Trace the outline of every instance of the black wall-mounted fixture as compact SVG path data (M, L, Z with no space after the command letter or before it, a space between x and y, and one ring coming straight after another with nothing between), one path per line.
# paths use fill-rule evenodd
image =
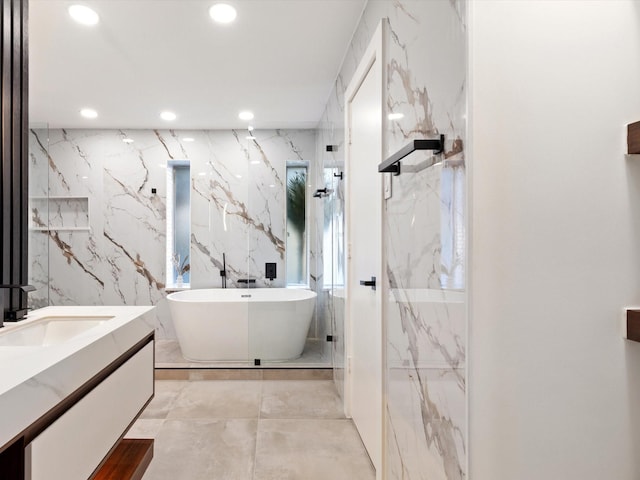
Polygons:
M338 151L338 145L326 145L326 151L329 152L334 152Z
M266 263L265 264L265 277L269 279L270 280L274 280L276 277L276 263L272 263L268 262Z
M28 112L28 49L27 44L28 0L4 0L0 6L0 14L4 27L0 40L0 48L3 61L2 66L0 108L2 112L0 152L0 283L7 285L26 285L28 280ZM27 309L27 296L25 291L20 288L5 288L0 291L0 299L3 311L2 318L18 316Z
M378 170L381 173L391 172L395 175L401 175L401 164L400 162L403 158L417 150L434 150L434 154L441 154L444 150L444 141L445 137L442 133L438 139L426 140L414 140L410 143L391 156L379 165Z
M223 267L220 271L221 283L222 288L227 288L227 281L226 262L226 258L225 253L222 254L223 262Z
M333 177L340 178L338 179L343 180L343 173L341 170L339 173L335 173L334 172Z
M371 289L375 291L376 289L376 277L372 276L371 279L372 280L362 280L359 282L361 286L367 286L371 287Z
M24 319L29 309L25 306L24 308L21 307L13 309L8 309L4 311L3 319L0 319L0 327L4 327L3 322L8 321L15 322ZM19 290L26 293L37 290L34 286L30 285L8 284L0 284L0 289L5 290Z
M325 187L321 189L317 189L313 195L311 195L315 198L321 198L325 197L329 195L334 191Z

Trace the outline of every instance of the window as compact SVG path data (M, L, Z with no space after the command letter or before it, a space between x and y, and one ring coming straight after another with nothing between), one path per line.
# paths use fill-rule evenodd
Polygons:
M465 258L466 254L465 245L465 168L462 162L450 162L442 168L441 181L441 260L442 271L440 277L442 289L453 289L460 290L465 288Z
M344 287L344 263L342 260L344 257L344 214L343 209L344 203L339 192L341 185L336 179L335 175L340 173L340 167L324 167L324 185L334 185L335 192L324 201L323 255L323 270L324 287Z
M287 286L304 286L308 285L307 265L308 259L307 220L307 167L307 162L288 162L286 170L286 278Z
M190 282L190 168L189 161L181 160L170 160L167 165L167 264L166 271L167 285L174 286L188 286Z

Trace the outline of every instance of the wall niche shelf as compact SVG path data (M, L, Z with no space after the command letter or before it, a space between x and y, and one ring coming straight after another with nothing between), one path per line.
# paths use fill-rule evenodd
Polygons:
M631 341L640 342L640 309L626 309L626 338Z
M627 144L628 150L627 152L629 155L640 154L640 121L627 125Z
M88 196L34 196L29 198L30 222L29 228L33 231L90 231L89 200ZM34 221L35 218L39 218L42 223Z

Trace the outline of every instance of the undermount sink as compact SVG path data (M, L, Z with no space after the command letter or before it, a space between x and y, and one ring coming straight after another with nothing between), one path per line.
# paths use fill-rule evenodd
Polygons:
M55 345L68 341L100 325L115 317L112 316L48 316L26 325L17 327L5 332L0 333L0 347L33 347Z

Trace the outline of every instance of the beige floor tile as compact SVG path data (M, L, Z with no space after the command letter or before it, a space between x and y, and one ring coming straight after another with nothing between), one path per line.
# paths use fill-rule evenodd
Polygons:
M207 420L166 420L156 439L154 447L154 457L142 480L250 480L252 476L257 420L253 419L229 419Z
M259 421L256 448L256 456L253 480L375 480L375 473L353 424L350 420L273 420L265 419Z
M332 370L328 368L266 368L262 370L264 380L332 380Z
M155 347L155 360L156 366L165 365L181 365L190 363L182 356L179 344L176 340L157 340Z
M143 413L141 414L140 418L145 419L162 419L166 418L170 410L181 391L190 383L186 381L155 381L155 393L154 397Z
M190 373L189 369L175 368L160 368L156 367L154 376L156 381L157 380L163 381L168 380L190 380Z
M167 417L172 419L183 418L258 418L262 381L247 381L231 380L229 381L198 381L190 382L180 393L173 405Z
M263 386L260 418L284 419L291 418L306 418L310 419L319 418L334 419L345 418L343 410L342 401L339 397L332 381L326 380L305 380L301 381L264 381Z
M204 380L262 380L262 371L257 369L219 369L190 369L190 374L189 379L193 381Z
M165 419L145 419L139 418L131 427L125 436L125 438L131 438L135 439L139 438L143 439L156 438L160 431L164 423Z

